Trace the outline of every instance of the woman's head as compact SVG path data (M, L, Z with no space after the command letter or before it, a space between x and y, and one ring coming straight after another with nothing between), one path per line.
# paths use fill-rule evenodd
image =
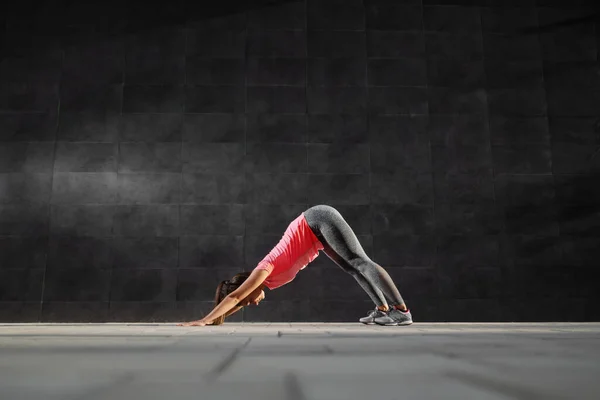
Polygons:
M251 272L244 272L237 274L229 280L222 281L217 287L215 295L215 306L219 304L225 297L241 286L244 281L250 276ZM251 304L257 305L265 298L265 294L261 287L258 287L244 299L238 305L247 306ZM223 324L225 317L221 316L213 321L213 325L219 325Z

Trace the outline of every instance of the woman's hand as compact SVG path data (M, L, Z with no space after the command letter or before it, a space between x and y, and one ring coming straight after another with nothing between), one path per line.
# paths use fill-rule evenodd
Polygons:
M209 323L205 321L201 320L196 320L198 321L192 321L190 322L177 324L177 326L182 326L186 327L193 326L204 326L209 325Z

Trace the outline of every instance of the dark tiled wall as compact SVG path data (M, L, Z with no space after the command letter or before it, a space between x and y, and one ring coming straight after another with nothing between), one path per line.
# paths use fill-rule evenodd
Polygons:
M326 203L337 207L353 227L370 256L390 270L418 321L598 320L598 292L594 278L600 254L600 78L598 59L599 24L594 2L541 0L533 1L307 0L237 6L224 0L218 12L177 0L168 8L124 6L125 14L95 1L62 9L49 5L34 9L6 6L0 76L0 321L173 321L197 318L209 310L216 283L243 269L251 269L277 241L289 222L310 205ZM357 284L322 255L291 284L271 293L260 307L247 309L233 321L354 321L372 306Z

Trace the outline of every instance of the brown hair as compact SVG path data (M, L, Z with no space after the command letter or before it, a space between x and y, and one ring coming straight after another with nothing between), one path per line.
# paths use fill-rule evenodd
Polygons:
M225 297L234 291L241 286L244 281L250 276L251 272L243 272L237 274L231 279L220 282L216 289L215 298L215 306L219 304ZM224 315L213 320L212 325L222 325L225 319Z

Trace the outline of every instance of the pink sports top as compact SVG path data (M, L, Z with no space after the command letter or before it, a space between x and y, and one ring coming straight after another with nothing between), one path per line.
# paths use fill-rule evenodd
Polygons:
M318 256L318 252L323 249L323 246L311 229L303 213L290 223L279 242L259 263L255 269L261 269L270 272L264 283L269 289L275 289L293 280L299 271L303 269Z

